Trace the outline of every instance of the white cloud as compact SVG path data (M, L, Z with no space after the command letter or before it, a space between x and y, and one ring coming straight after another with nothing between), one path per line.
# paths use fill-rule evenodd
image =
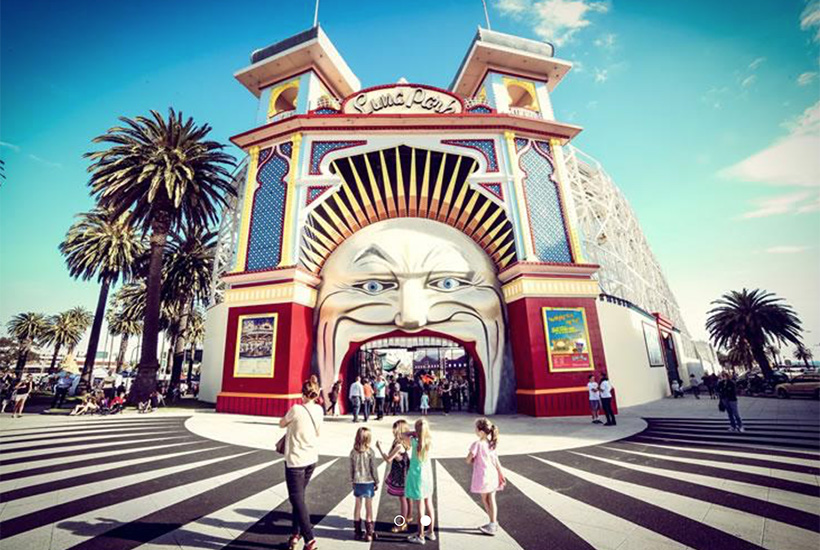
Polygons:
M800 28L805 31L815 29L814 40L820 42L820 0L810 0L800 16Z
M20 146L8 142L0 141L0 148L4 147L12 150L19 153L21 149Z
M751 62L748 67L751 70L756 70L762 63L766 61L766 57L758 57Z
M805 86L810 84L816 80L818 73L816 72L804 72L798 76L797 81L798 86Z
M783 245L771 247L765 250L766 253L773 254L794 254L803 252L809 249L809 246L791 245Z
M526 20L531 26L538 37L560 46L571 40L578 31L589 26L591 22L588 18L591 14L600 13L605 13L610 9L605 1L579 0L497 0L496 5L498 9L502 14Z
M783 126L790 130L788 135L777 140L768 147L733 165L720 171L719 175L726 178L749 182L777 185L787 185L809 187L820 187L820 122L820 100L812 106L806 109L802 115L791 121L786 122Z
M33 160L44 165L56 168L61 168L62 166L60 163L54 162L43 158L33 154L28 154L28 158Z
M600 37L594 41L594 45L609 50L613 49L616 43L617 35L613 33L607 33Z
M753 74L748 76L741 81L741 87L743 88L747 88L751 86L757 79L756 75Z
M594 81L597 83L605 83L608 79L608 70L604 69L594 68Z
M743 214L737 218L743 220L769 217L779 215L799 213L802 208L804 213L811 210L805 210L806 205L811 205L813 193L809 191L802 191L800 192L757 199L753 201L754 209Z

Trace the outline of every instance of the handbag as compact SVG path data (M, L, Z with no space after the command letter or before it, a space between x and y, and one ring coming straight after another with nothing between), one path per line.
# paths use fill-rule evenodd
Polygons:
M720 412L724 412L726 411L726 407L723 401L723 399L720 399L718 404L718 408Z
M275 443L275 451L280 454L285 454L285 447L287 432ZM303 404L300 406L304 407L313 425L314 429L317 433L318 437L318 430L316 426L315 422L309 410Z

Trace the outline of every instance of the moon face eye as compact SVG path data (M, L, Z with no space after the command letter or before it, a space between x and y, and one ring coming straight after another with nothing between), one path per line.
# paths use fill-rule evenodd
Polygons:
M396 283L388 282L384 282L376 280L368 280L352 285L356 288L363 291L368 294L373 295L379 294L388 290L394 289L396 287Z
M467 284L457 278L451 277L441 277L443 278L436 279L430 282L430 285L434 288L441 291L449 292L457 290Z

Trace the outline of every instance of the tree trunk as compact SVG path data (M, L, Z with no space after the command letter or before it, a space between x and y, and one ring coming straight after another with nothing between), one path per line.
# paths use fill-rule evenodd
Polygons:
M754 358L760 367L764 378L768 380L772 377L773 372L763 347L762 345L751 344L752 352Z
M129 396L129 402L136 403L145 401L156 388L156 378L159 365L157 354L161 299L161 288L163 260L164 251L171 223L171 213L167 210L159 209L156 213L151 225L149 274L147 280L146 303L141 350L137 376Z
M55 366L58 354L61 347L61 342L57 342L56 346L55 347L50 366L49 371L48 370L49 374L53 373L55 369Z
M120 347L118 353L116 365L116 371L117 373L121 372L123 366L128 343L129 337L128 333L121 336Z
M20 344L20 349L15 369L15 374L17 378L20 378L23 370L26 363L29 350L29 344L25 340L21 340L19 346Z
M172 367L170 385L172 387L179 384L181 378L183 362L184 362L185 342L182 337L187 329L193 308L193 298L186 305L179 323L179 333L173 346Z
M105 279L101 285L96 311L92 326L90 337L80 381L77 388L77 395L84 393L90 386L100 335L101 329L106 307L108 294L110 286L110 281Z
M188 364L187 376L186 379L189 390L190 391L192 380L192 374L195 355L196 345L196 339L191 342L190 354Z

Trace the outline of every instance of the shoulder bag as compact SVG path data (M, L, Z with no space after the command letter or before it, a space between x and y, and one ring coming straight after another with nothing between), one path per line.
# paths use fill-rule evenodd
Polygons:
M285 454L285 445L287 434L287 430L286 433L276 442L275 447L275 451L280 454ZM318 430L310 412L303 404L301 406L305 409L309 416L318 437Z

